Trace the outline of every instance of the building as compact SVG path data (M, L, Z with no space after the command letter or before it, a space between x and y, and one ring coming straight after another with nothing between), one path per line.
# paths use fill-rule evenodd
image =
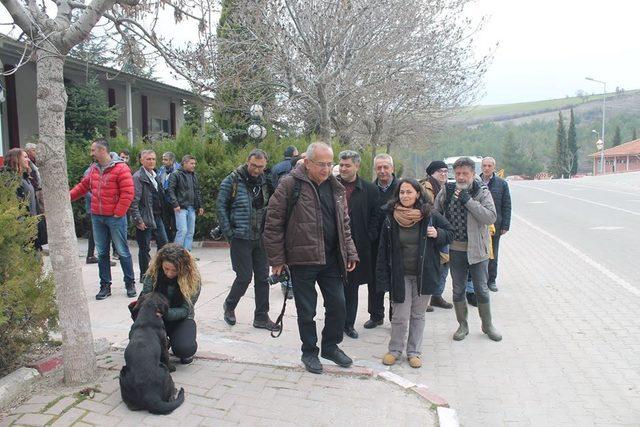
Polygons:
M640 138L614 147L604 150L604 173L616 173L636 171L640 171ZM589 155L593 160L593 175L600 174L601 160L601 152L597 152Z
M176 136L184 122L184 103L202 104L202 100L189 91L99 65L85 62L69 57L65 60L64 77L66 84L84 84L89 73L97 78L100 86L104 89L109 106L115 106L119 112L118 119L112 123L110 133L113 138L119 132L126 135L131 143L140 138L162 134ZM0 156L11 148L22 147L28 142L32 141L38 130L36 103L36 64L29 60L12 74L3 77L4 99L1 106L1 133ZM25 45L6 36L0 35L0 57L5 73L11 71L20 61L25 51Z

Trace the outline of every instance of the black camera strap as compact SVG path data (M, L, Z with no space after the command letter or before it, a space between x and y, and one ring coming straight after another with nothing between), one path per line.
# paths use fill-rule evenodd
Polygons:
M286 306L290 290L290 286L286 286L284 297L283 304L281 311L278 317L275 322L276 327L278 327L276 331L271 331L270 333L272 338L278 338L282 333L283 329L283 318L286 310ZM291 275L288 266L285 265L285 269L290 281L291 279Z

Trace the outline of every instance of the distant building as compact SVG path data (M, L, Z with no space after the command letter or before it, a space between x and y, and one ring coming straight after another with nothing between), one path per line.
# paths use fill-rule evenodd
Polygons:
M616 173L636 171L640 171L640 139L638 139L604 150L604 173ZM593 175L600 174L601 156L600 151L589 155L593 160Z
M66 84L83 84L86 80L87 72L96 77L99 83L104 89L109 106L115 106L119 112L118 119L110 125L110 134L113 138L119 131L127 136L132 144L137 138L163 134L174 136L178 133L184 122L184 104L188 102L197 105L202 103L201 99L189 91L99 65L85 62L69 57L65 60L64 77ZM36 64L30 60L13 74L5 76L3 83L5 98L1 105L1 131L0 157L12 147L22 147L33 139L38 132L38 123L36 107ZM10 71L19 63L26 45L0 34L0 56L5 72Z

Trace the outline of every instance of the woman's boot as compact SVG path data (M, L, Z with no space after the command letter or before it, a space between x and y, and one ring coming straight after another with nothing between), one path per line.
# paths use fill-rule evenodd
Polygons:
M464 339L468 335L469 331L467 320L468 311L466 302L464 300L460 302L453 302L456 316L459 326L457 330L453 335L453 340L460 341Z
M491 314L490 307L490 303L479 303L478 306L479 313L482 323L482 331L489 336L490 339L496 341L500 341L502 338L501 334L496 330L492 324Z

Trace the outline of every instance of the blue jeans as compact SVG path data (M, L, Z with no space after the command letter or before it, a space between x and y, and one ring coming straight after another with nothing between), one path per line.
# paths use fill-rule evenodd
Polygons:
M127 243L127 221L126 217L119 217L96 215L91 215L92 227L98 259L100 284L111 284L110 255L110 242L113 241L115 247L120 257L120 263L124 276L125 285L135 284L135 279L131 255Z
M470 272L467 278L466 293L475 293L474 289L474 285L471 276Z
M446 263L441 265L441 272L437 288L436 289L432 296L439 297L443 295L446 283L446 281L449 271L449 263Z
M183 247L189 251L191 251L195 229L196 213L194 207L188 207L186 208L181 208L179 212L175 212L176 224L176 228L177 230L174 242L175 243Z

